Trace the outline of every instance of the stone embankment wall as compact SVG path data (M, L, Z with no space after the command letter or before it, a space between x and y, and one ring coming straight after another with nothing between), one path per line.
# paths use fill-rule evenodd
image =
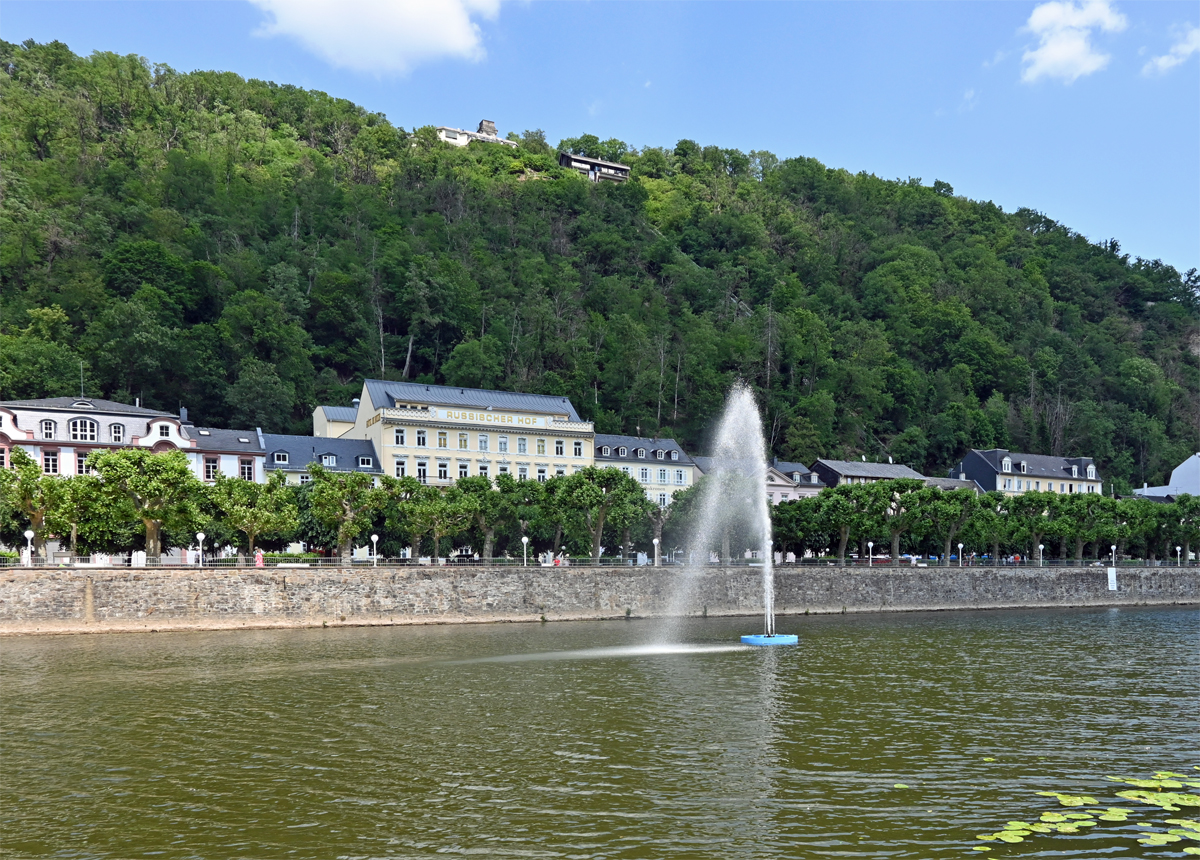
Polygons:
M625 567L398 567L376 568L246 569L0 569L0 634L434 623L583 619L674 614L753 615L762 611L760 568L713 568L691 577L679 568ZM775 571L777 614L1200 603L1200 568L1120 568L1113 591L1106 568L924 568L784 568Z

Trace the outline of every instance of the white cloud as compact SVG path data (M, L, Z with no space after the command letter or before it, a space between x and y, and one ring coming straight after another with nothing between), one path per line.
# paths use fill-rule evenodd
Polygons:
M446 57L477 61L485 56L479 27L472 19L473 15L493 20L498 15L501 0L249 0L270 16L257 33L266 36L284 35L294 38L309 50L336 66L372 73L405 73L422 62Z
M1102 69L1109 63L1110 56L1097 51L1090 41L1093 30L1113 33L1123 31L1127 25L1127 19L1105 0L1086 0L1078 5L1070 0L1057 0L1036 6L1024 28L1039 38L1039 46L1023 54L1024 67L1021 80L1031 83L1043 77L1058 78L1067 83Z
M1190 26L1185 28L1184 34L1170 49L1166 55L1155 57L1145 64L1142 71L1145 75L1156 74L1162 74L1186 61L1191 55L1200 53L1200 27Z

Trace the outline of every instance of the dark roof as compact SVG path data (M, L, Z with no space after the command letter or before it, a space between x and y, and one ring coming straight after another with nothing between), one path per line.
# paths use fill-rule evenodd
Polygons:
M65 410L82 410L90 412L165 417L177 417L170 413L97 398L57 397L28 400L0 401L0 407L12 408L16 407L23 408Z
M357 407L319 406L328 421L355 423L357 417Z
M622 459L627 460L633 458L633 450L640 448L646 449L648 453L648 460L655 459L651 453L658 450L675 451L679 453L679 459L671 462L680 463L691 463L692 459L680 445L672 439L639 437L608 434L598 434L594 437L595 459ZM623 458L618 456L615 449L624 446L630 449L629 455ZM605 446L614 449L612 454L605 457L600 450Z
M582 421L569 399L561 396L498 391L369 379L364 383L373 408L394 408L397 402L442 405L467 408L482 409L489 407L515 411L548 414L565 414L573 421Z
M1086 465L1094 464L1092 458L1077 457L1073 458L1014 452L1003 449L978 450L974 448L973 452L993 469L998 475L1002 473L1001 463L1006 455L1012 460L1014 473L1019 472L1019 465L1023 460L1028 467L1024 474L1047 477L1071 478L1070 468L1072 465L1079 466L1086 475Z
M795 463L773 459L770 465L778 471L785 474L790 475L797 472L805 476L810 474L810 470L802 463Z
M288 461L283 471L302 471L311 462L320 462L321 455L330 454L336 456L336 465L330 468L334 471L357 471L375 474L382 473L380 461L370 440L270 434L263 434L266 454L266 469L268 473L283 468L283 464L275 464L273 454L281 451L288 454ZM372 467L359 467L358 457L371 457Z
M560 151L558 157L561 165L564 158L578 160L589 164L615 168L626 171L631 170L630 166L618 163L610 162L582 155Z
M982 488L975 482L970 480L963 480L952 478L926 477L925 479L927 486L936 487L946 491L950 491L960 489L970 489L977 492L982 492Z
M896 479L903 478L924 480L924 476L907 466L899 464L818 459L817 463L842 476L849 477L859 477L881 479Z
M189 450L207 450L227 452L236 451L244 451L252 453L262 453L259 436L256 430L233 430L217 428L187 427L187 432L189 437L197 442L197 447Z
M691 458L694 465L703 473L709 473L712 469L712 462L713 458L705 456L694 456Z

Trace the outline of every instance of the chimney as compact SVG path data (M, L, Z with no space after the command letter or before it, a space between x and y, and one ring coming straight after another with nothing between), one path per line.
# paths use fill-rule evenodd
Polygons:
M356 398L352 399L352 404L355 409L359 408L360 403L360 399L359 398Z
M188 423L188 416L186 407L181 406L179 411L180 421L182 425Z
M490 120L485 119L480 121L477 131L477 133L492 136L499 136L494 122Z

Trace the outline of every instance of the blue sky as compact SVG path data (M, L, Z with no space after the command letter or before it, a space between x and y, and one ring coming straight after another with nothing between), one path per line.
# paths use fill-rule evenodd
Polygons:
M494 119L501 131L543 128L551 142L586 132L643 145L672 145L679 139L818 159L828 165L894 178L942 179L966 196L994 201L1007 210L1031 206L1096 241L1117 238L1127 254L1163 260L1183 270L1200 265L1200 4L1192 2L835 2L503 2L499 0L139 0L135 1L5 0L0 18L0 37L10 41L59 39L81 54L99 50L135 53L182 70L219 69L325 91L382 112L405 129L432 123L474 128L480 118Z

